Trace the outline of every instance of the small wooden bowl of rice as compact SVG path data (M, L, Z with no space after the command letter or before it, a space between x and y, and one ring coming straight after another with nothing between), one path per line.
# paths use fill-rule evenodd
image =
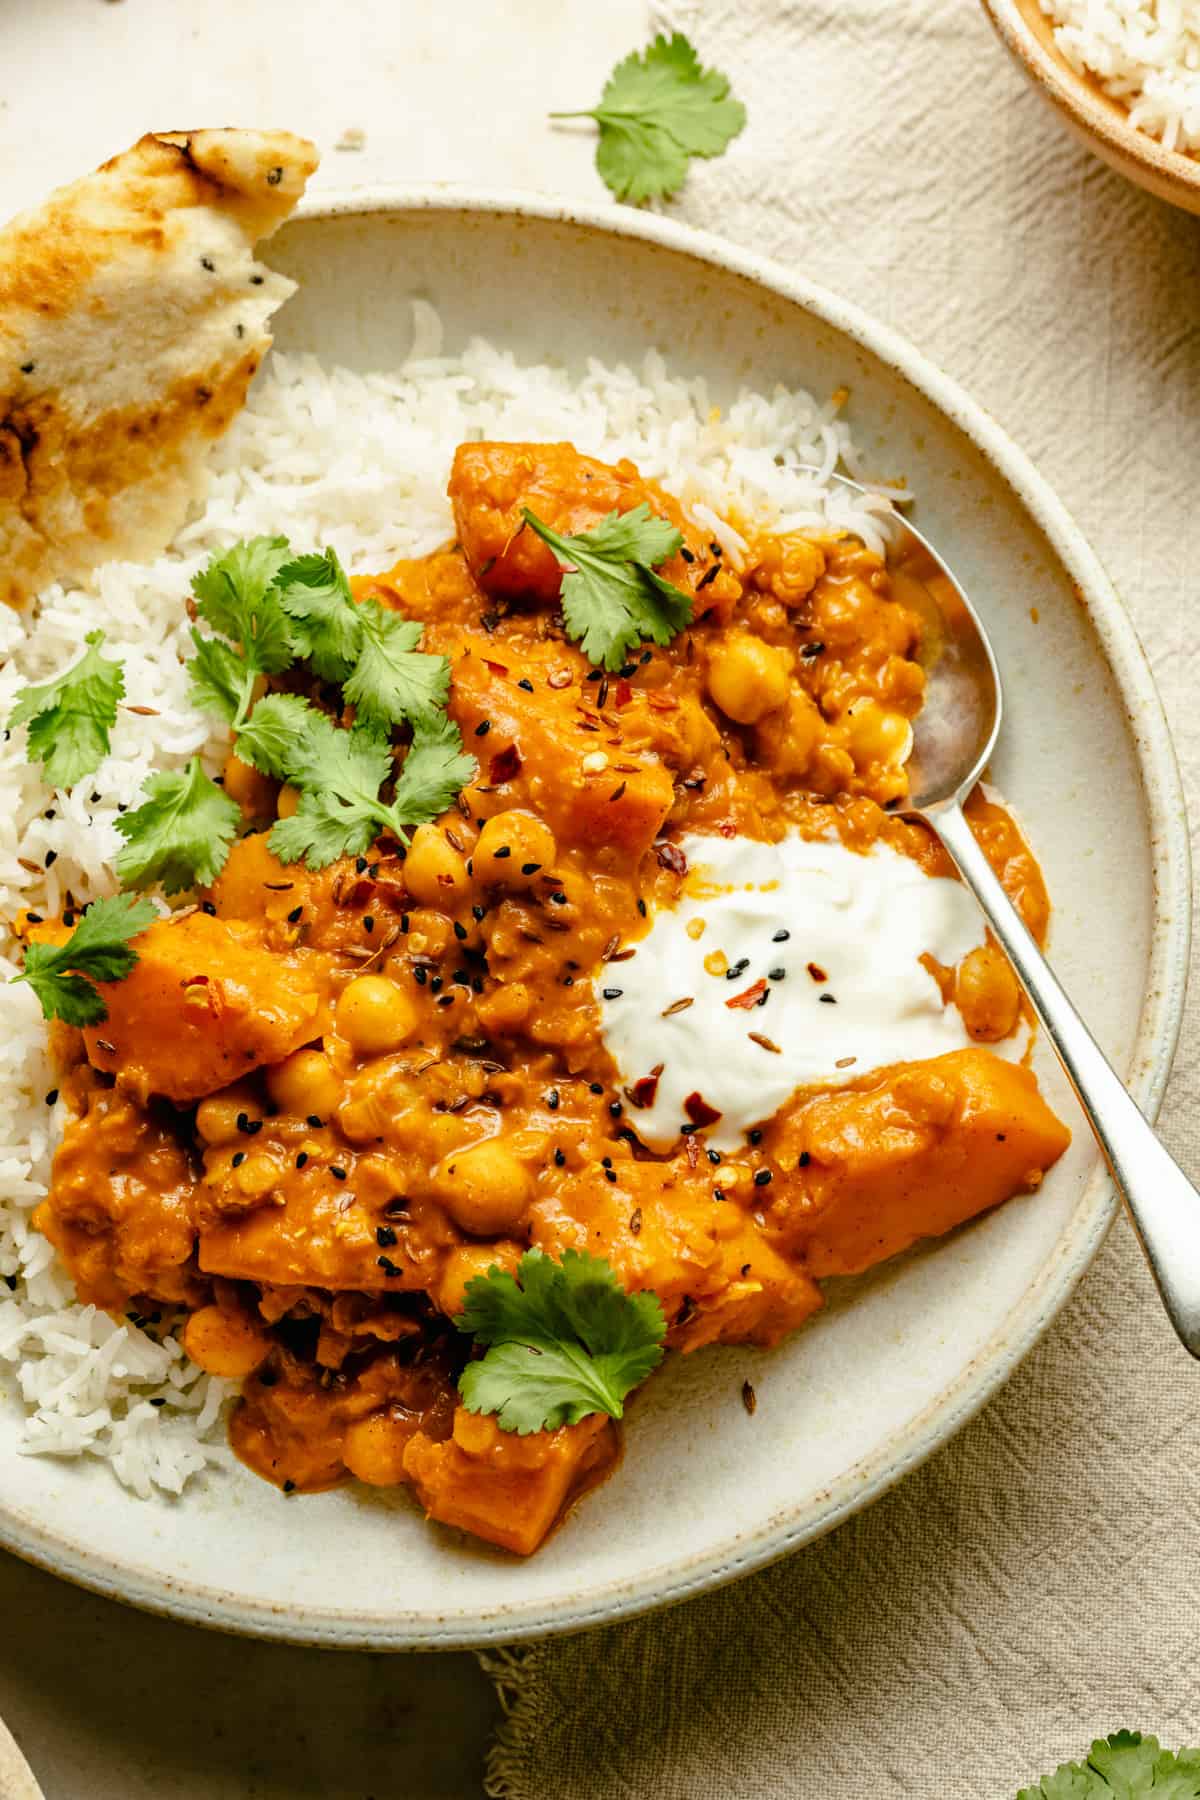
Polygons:
M1039 0L982 0L986 11L1009 53L1070 128L1117 171L1161 199L1194 213L1200 213L1200 37L1174 16L1159 21L1155 0L1120 6L1117 0L1047 0L1048 12Z

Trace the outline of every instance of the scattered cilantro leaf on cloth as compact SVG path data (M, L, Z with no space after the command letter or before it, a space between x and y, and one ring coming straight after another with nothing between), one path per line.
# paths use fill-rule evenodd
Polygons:
M1156 1738L1122 1730L1094 1743L1085 1762L1064 1764L1034 1787L1022 1790L1016 1800L1143 1800L1200 1800L1200 1749L1183 1749L1176 1754L1162 1750Z
M409 620L369 599L357 608L361 621L361 642L355 667L343 688L345 699L355 706L358 721L387 730L403 721L430 723L444 707L449 693L450 667L447 657L417 651L423 628L419 622Z
M20 693L7 722L10 729L27 724L29 758L44 763L46 781L52 786L65 789L95 771L110 749L110 734L125 687L123 664L101 654L105 633L95 630L85 637L86 653L64 673L43 684L27 687Z
M292 637L297 656L308 661L323 680L343 683L352 672L362 639L362 622L343 567L331 547L322 554L304 555L286 563L279 569L276 580L279 602L291 622Z
M116 828L127 841L115 860L116 871L123 884L143 888L159 882L168 894L210 884L219 874L240 823L240 808L203 771L199 759L194 756L186 769L154 772L143 784L144 804L116 819Z
M285 537L263 537L241 542L223 554L215 555L191 583L199 617L219 636L209 640L193 629L191 636L197 653L189 665L192 676L192 703L218 711L237 730L245 720L253 703L259 676L278 673L291 666L296 654L289 622L273 584L291 554Z
M596 155L597 170L617 199L639 205L652 198L670 198L683 183L692 156L714 157L722 153L747 122L745 108L731 93L728 78L716 70L704 70L690 41L678 31L669 38L660 33L644 52L629 55L613 69L597 107L582 112L552 113L551 118L593 117L601 129Z
M269 840L273 851L283 863L302 861L317 871L341 856L363 854L384 830L407 844L409 827L432 820L445 810L476 771L475 758L463 753L460 729L445 715L417 724L389 805L381 799L381 789L395 772L394 752L387 738L365 725L341 730L315 708L286 696L269 696L260 703L238 741L239 755L301 790L296 813L275 823ZM266 708L264 725L258 720Z
M652 566L679 552L684 537L671 523L652 513L646 501L626 513L610 512L591 532L563 537L542 522L528 508L522 509L525 522L553 550L563 570L562 608L567 631L591 661L616 671L639 643L649 640L663 647L692 620L693 597L659 576Z
M157 917L153 903L127 894L94 901L67 940L58 945L34 941L26 949L23 974L11 979L29 984L37 995L46 1020L57 1018L74 1027L99 1023L107 1017L107 1009L94 981L117 981L128 975L138 959L128 942Z
M498 1266L468 1283L457 1326L487 1348L484 1356L466 1366L458 1384L467 1411L497 1415L500 1428L523 1435L576 1422L598 1411L621 1419L624 1399L661 1362L665 1322L660 1303L653 1293L627 1294L607 1261L568 1249L558 1263L535 1248L522 1257L515 1276Z

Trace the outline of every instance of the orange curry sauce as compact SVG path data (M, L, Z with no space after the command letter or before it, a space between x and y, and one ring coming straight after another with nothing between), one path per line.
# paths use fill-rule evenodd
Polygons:
M416 831L407 855L393 842L316 874L272 858L265 831L293 797L231 757L225 780L249 827L204 903L142 933L134 973L104 989L109 1018L84 1032L53 1028L72 1114L37 1222L69 1261L81 1298L115 1310L156 1303L187 1308L186 1348L206 1369L243 1382L231 1429L240 1456L270 1481L313 1490L351 1474L376 1485L410 1483L429 1515L521 1553L534 1550L570 1500L615 1458L617 1429L605 1417L521 1438L456 1406L455 1380L467 1350L450 1323L469 1279L535 1245L555 1257L571 1246L605 1256L628 1288L656 1292L679 1350L717 1342L775 1343L822 1305L815 1278L858 1271L1035 1185L1069 1141L1026 1068L983 1047L1014 1029L1021 1005L1012 972L992 945L935 974L961 1010L974 1047L825 1090L802 1090L717 1170L698 1134L655 1156L638 1144L636 1096L623 1092L601 1036L594 984L615 960L628 987L649 914L677 899L686 869L674 842L686 830L774 839L795 828L864 849L880 837L936 875L952 871L930 834L884 810L904 800L909 721L921 704L920 623L879 558L845 536L763 538L737 573L672 498L625 463L610 468L563 445L472 444L457 452L450 483L458 542L355 588L427 623L423 645L452 659L451 709L480 768L455 810ZM681 528L686 546L662 573L695 595L696 622L666 649L644 648L618 673L600 674L563 635L556 559L521 519L522 504L564 533L646 500ZM1040 874L1011 817L977 794L969 809L976 833L1032 930L1043 936L1049 907Z

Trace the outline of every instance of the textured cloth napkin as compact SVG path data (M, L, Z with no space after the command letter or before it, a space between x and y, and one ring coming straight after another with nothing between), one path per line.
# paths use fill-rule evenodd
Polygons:
M999 1397L953 1443L868 1512L768 1572L665 1614L489 1658L510 1712L491 1761L489 1793L520 1800L1010 1800L1018 1787L1122 1724L1158 1733L1166 1744L1200 1741L1200 1371L1174 1342L1128 1229L1120 1222L1071 1305ZM676 211L838 289L902 331L970 389L1036 460L1104 559L1148 649L1174 731L1192 811L1200 819L1200 710L1195 704L1200 447L1200 223L1138 192L1079 149L1012 67L972 0L662 0L655 23L685 30L748 105L749 126L724 159L694 167ZM1186 1028L1162 1121L1173 1151L1200 1174L1200 1029Z

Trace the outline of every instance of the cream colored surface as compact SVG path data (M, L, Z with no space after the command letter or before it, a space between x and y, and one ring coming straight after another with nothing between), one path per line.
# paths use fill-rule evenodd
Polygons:
M952 1445L867 1513L776 1569L667 1615L536 1649L508 1668L513 1715L491 1788L516 1800L716 1800L862 1800L1000 1800L1101 1733L1125 1724L1200 1743L1200 1671L1194 1649L1200 1598L1200 1371L1175 1344L1126 1226L1119 1224L1073 1303L1001 1395ZM965 0L668 0L659 17L691 32L708 58L732 73L752 123L730 156L693 174L680 213L776 255L891 321L967 385L1037 460L1105 561L1136 620L1163 691L1193 809L1200 807L1200 726L1194 700L1200 643L1195 617L1200 521L1191 498L1200 458L1200 362L1195 308L1200 252L1196 223L1128 185L1074 145L1003 54L980 11ZM1187 1024L1163 1119L1166 1139L1193 1171L1200 1169L1200 1030Z

